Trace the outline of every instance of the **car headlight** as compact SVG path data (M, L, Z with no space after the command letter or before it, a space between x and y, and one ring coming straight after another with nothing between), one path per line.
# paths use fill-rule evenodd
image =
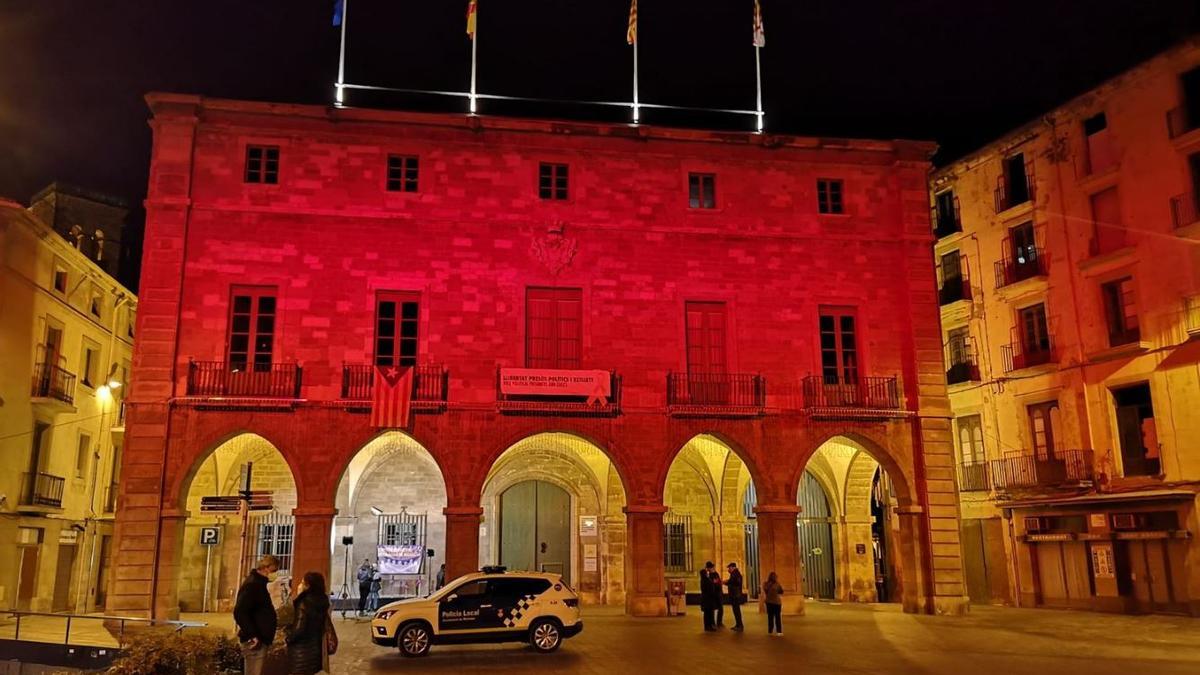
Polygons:
M396 610L385 610L379 612L375 615L375 619L382 620L386 620L396 613Z

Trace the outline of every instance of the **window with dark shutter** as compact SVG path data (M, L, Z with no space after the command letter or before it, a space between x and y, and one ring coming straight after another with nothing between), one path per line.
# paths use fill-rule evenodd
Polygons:
M1133 282L1130 276L1101 285L1109 334L1109 344L1113 347L1140 341L1140 331Z
M245 183L278 184L279 146L248 145L246 149L245 176Z
M856 317L853 309L843 308L823 307L820 311L819 323L822 375L825 384L858 384L859 361L857 346L857 334Z
M818 211L822 214L844 214L843 201L843 181L836 179L818 179L817 183L818 201Z
M375 365L388 365L411 366L416 365L418 356L419 300L416 294L410 293L385 291L378 294L376 306Z
M711 373L727 373L726 306L725 302L687 302L685 306L688 374Z
M396 192L418 192L419 160L414 156L389 155L387 162L387 191Z
M526 368L579 369L582 362L582 289L564 288L528 288L527 292L526 315Z
M234 371L247 371L252 364L254 372L269 372L271 368L276 324L276 289L272 287L235 286L231 292L231 303L227 360L229 368Z
M707 173L688 173L689 193L689 207L696 209L715 209L715 174Z
M542 200L568 200L568 164L542 163L539 166L539 195Z

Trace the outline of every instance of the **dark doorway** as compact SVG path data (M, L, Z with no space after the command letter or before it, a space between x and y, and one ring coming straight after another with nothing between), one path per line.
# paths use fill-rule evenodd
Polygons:
M798 522L800 547L805 569L804 583L806 596L822 599L835 599L836 584L832 529L833 520L827 496L821 485L809 472L805 471L798 494L798 500L801 510Z
M1134 386L1113 390L1123 470L1124 476L1156 476L1161 474L1160 456L1150 389L1148 384L1144 383Z
M871 527L876 590L878 602L896 602L900 597L900 579L897 573L892 544L892 526L893 518L892 507L894 492L890 478L881 468L876 471L873 481L871 508L872 523Z

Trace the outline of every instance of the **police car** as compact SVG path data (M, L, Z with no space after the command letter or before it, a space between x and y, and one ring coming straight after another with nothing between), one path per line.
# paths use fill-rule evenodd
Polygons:
M555 651L564 639L577 635L583 629L578 597L559 575L539 572L508 572L502 567L484 567L480 573L469 574L452 581L429 597L392 602L378 610L371 623L372 640L377 645L397 647L403 656L414 657L426 655L432 645L514 642L527 642L538 652L547 653Z

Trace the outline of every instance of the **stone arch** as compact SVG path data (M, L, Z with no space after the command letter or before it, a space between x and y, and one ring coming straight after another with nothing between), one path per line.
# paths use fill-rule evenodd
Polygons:
M856 431L842 431L821 435L803 456L804 461L794 468L789 489L791 494L796 494L803 473L809 461L821 447L832 441L843 443L866 453L880 465L889 474L895 486L898 503L903 506L917 503L913 469L910 459L887 449L890 444L862 430Z
M629 462L621 448L585 420L564 419L555 421L554 426L548 428L535 426L519 429L505 435L488 449L488 453L477 462L473 462L471 481L469 485L464 485L464 497L480 495L496 464L514 448L531 439L553 437L571 437L601 452L611 467L617 473L623 492L630 497L637 489L636 475L628 470Z
M675 450L665 457L659 466L655 479L659 500L663 499L667 478L672 466L675 462L687 448L697 442L711 448L713 444L722 446L726 454L722 454L720 461L723 465L729 453L736 456L740 462L739 466L747 471L757 487L761 485L760 474L752 457L748 456L747 450L729 435L723 432L716 432L706 431L693 434L674 445ZM714 470L713 473L719 476L720 472Z

